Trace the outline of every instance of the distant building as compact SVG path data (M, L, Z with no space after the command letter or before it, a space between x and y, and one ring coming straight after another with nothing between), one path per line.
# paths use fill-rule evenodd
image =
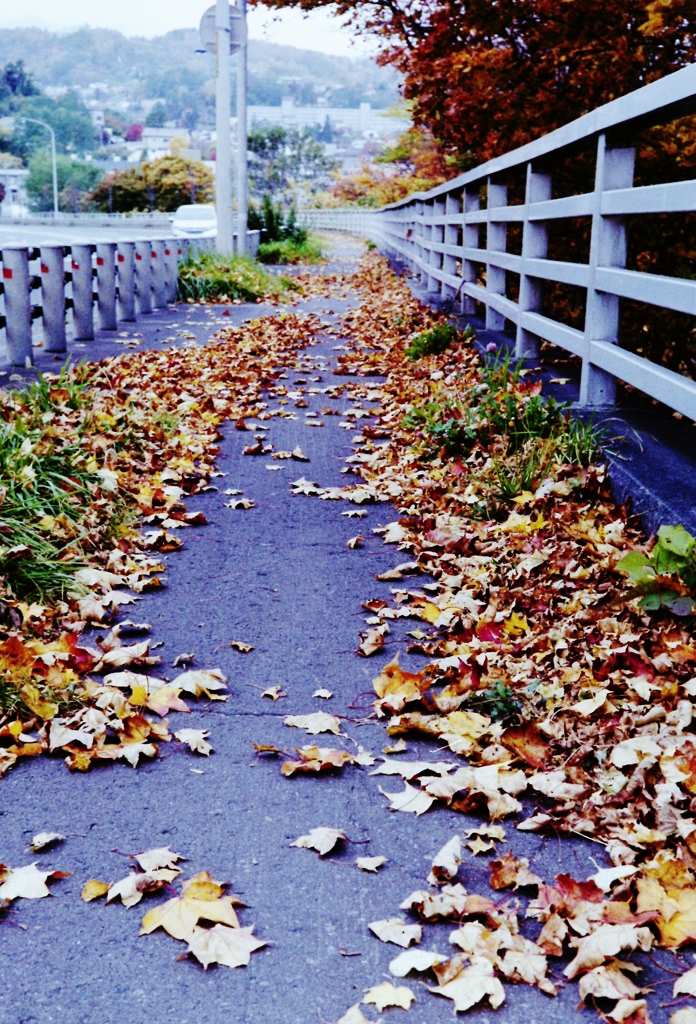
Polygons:
M173 127L153 128L145 126L138 144L141 148L151 150L166 150L174 138L184 138L190 142L190 134L188 130L180 127Z
M30 172L25 168L0 165L0 184L4 185L5 197L0 206L0 217L13 217L25 215L28 201L26 190L26 178Z
M387 115L380 110L372 108L369 102L361 103L359 108L347 108L322 106L295 106L293 97L284 97L280 107L264 106L249 106L249 120L251 124L264 122L289 127L303 128L325 123L327 117L333 126L346 129L361 134L369 132L371 137L388 138L397 137L408 129L411 123L409 118Z

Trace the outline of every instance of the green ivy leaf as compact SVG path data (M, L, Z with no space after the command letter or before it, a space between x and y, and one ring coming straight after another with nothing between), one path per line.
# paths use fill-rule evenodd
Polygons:
M696 543L696 539L680 524L676 526L662 526L658 531L658 537L659 545L681 558L688 559Z
M636 551L630 551L618 562L616 567L619 571L624 573L635 583L647 582L653 579L655 575L655 570L647 556L640 552Z

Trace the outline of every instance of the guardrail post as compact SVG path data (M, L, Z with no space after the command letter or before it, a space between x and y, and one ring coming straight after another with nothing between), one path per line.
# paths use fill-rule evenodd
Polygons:
M549 174L536 173L531 162L527 166L522 245L519 300L520 322L517 328L515 354L516 358L536 358L539 353L539 337L522 326L522 315L524 311L541 312L543 300L543 285L542 281L527 274L525 268L525 260L533 258L545 259L548 251L548 234L546 222L530 220L530 208L532 204L552 199L552 180Z
M487 248L488 252L506 252L506 222L496 222L491 215L494 209L507 206L507 186L495 182L492 177L488 177L488 191ZM486 268L486 290L488 295L505 295L506 273L504 269L494 266L487 261ZM505 316L493 308L486 302L486 330L504 330Z
M159 308L164 308L167 304L166 275L165 254L164 256L165 244L162 240L154 240L151 246L152 290L154 307Z
M2 279L4 290L7 346L10 363L14 366L32 366L32 330L29 265L29 255L27 247L7 247L2 249Z
M460 228L458 224L449 223L445 224L443 241L448 246L456 247L459 243ZM448 218L453 217L461 213L462 203L459 195L448 194L446 198L445 211ZM450 253L444 253L442 257L442 269L445 274L455 276L457 268L457 256ZM444 299L453 298L456 294L457 288L443 281L441 287L441 294Z
M164 243L165 278L166 298L167 303L172 303L176 302L178 269L177 242L168 238Z
M462 300L462 313L473 315L476 309L474 299L466 293L466 283L474 285L477 283L477 270L476 263L467 256L467 250L479 249L479 223L466 224L466 217L463 229L463 248L464 252L463 267L463 274L464 282ZM471 189L466 189L464 195L464 213L478 213L480 206L480 199L478 187Z
M94 246L90 244L73 244L71 247L72 255L71 265L72 281L73 311L73 328L75 340L94 340L93 295L93 278L92 255Z
M96 245L96 264L99 323L102 330L117 330L116 299L116 243L101 242Z
M414 219L414 271L422 281L425 273L423 267L423 248L422 243L424 235L424 228L423 217L425 204L421 200L416 200L415 204Z
M135 286L137 301L137 308L139 316L152 313L152 294L151 241L135 241Z
M626 267L626 232L623 218L603 216L601 212L602 194L607 191L632 187L634 178L635 148L609 148L605 133L598 138L595 184L585 325L585 352L583 358L580 391L580 404L584 406L614 405L616 397L616 377L592 364L592 342L597 341L619 343L619 327L620 300L618 296L598 291L595 285L596 269L604 267Z
M136 320L135 307L135 262L134 258L135 248L135 242L118 242L117 247L117 271L118 281L117 286L119 318L126 322L132 322Z
M40 250L40 266L42 305L42 319L45 351L57 353L67 352L66 333L65 271L64 267L65 251L64 246L42 246Z

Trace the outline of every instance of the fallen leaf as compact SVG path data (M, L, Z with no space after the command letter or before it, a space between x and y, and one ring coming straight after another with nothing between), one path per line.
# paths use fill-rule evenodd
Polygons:
M255 649L254 646L242 641L236 640L230 641L230 647L242 653L250 653Z
M435 801L435 798L430 796L422 790L416 789L405 782L405 789L400 793L389 793L383 790L379 787L381 793L391 801L389 810L398 811L409 812L419 816L427 811Z
M110 887L109 883L102 882L97 880L89 880L82 888L81 897L84 902L90 902L96 899L100 898L108 893Z
M302 451L301 446L297 446L291 451L291 456L293 460L304 462L309 462L310 460Z
M408 924L399 918L392 918L372 922L367 927L383 942L389 942L407 948L413 943L420 943L422 936L422 926L415 924Z
M387 863L387 858L383 856L365 856L356 859L356 864L362 871L376 873L380 867Z
M622 950L639 948L645 951L650 949L654 938L648 928L631 925L613 925L603 924L589 935L571 941L578 949L573 961L564 970L565 976L571 979L581 972L601 965L606 958L614 956Z
M299 760L285 761L281 767L282 774L289 777L297 773L318 773L325 770L343 768L345 765L355 763L355 757L346 751L329 748L321 748L317 746L306 746L295 751L299 756Z
M465 1012L486 998L494 1010L505 1001L505 992L501 983L495 975L493 965L488 959L481 957L472 957L470 966L464 968L450 981L436 988L427 988L433 993L453 1000L456 1012Z
M303 729L310 735L316 735L322 733L329 732L340 736L340 719L325 712L315 712L310 714L295 716L287 716L284 721L285 726L295 727Z
M23 867L14 869L8 868L3 882L0 886L0 902L5 900L10 901L18 898L27 899L36 899L50 896L50 891L46 884L47 879L67 877L63 872L48 872L40 871L34 863Z
M371 1024L373 1023L367 1020L360 1009L360 1004L358 1003L349 1008L336 1024Z
M345 546L351 549L356 549L362 546L364 542L365 538L360 535L356 535L348 540Z
M197 697L203 694L208 695L227 689L227 679L219 669L211 670L191 670L177 676L170 685L174 688L191 693Z
M416 949L407 949L388 964L390 972L395 977L406 977L410 971L424 972L436 964L444 962L447 958L435 952Z
M287 694L279 684L266 689L261 693L261 697L273 700L274 701L287 697Z
M380 1013L388 1007L398 1007L408 1010L415 999L413 992L405 986L396 986L385 980L380 985L370 988L363 999L363 1004L374 1004Z
M207 756L213 751L212 746L207 742L206 738L209 734L208 730L183 729L174 733L175 738L181 742L187 744L192 752Z
M172 664L172 667L178 667L194 661L195 659L195 653L182 653L176 657Z
M332 851L338 842L347 840L345 834L342 830L333 829L326 827L318 827L310 830L309 834L298 837L289 846L316 850L320 856L325 856Z
M33 852L39 852L60 842L65 839L65 835L54 832L43 832L34 836L31 841L31 848Z
M457 874L461 861L461 838L457 835L448 841L435 856L428 879L429 883L434 885L452 880Z
M333 692L326 688L322 688L315 691L312 695L313 698L330 699L334 696Z
M253 936L253 926L247 928L231 927L218 923L211 929L195 928L189 939L188 952L193 954L206 970L212 964L219 964L232 968L249 965L251 953L267 945L266 941L260 940Z

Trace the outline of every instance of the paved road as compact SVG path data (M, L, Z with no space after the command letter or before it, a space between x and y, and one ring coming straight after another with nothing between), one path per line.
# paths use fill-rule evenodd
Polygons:
M367 987L381 982L399 948L378 942L367 930L368 921L399 915L398 905L412 890L424 887L430 861L442 844L472 821L441 809L419 818L391 813L367 769L348 770L343 777L284 779L273 760L253 764L252 742L301 746L305 735L282 726L282 716L321 709L356 718L350 706L395 651L397 644L368 661L355 655L356 635L363 622L361 601L390 592L373 577L403 559L373 536L372 527L395 518L389 506L371 507L359 526L368 543L356 552L345 547L356 523L340 516L343 504L290 495L289 481L302 474L324 485L342 484L341 461L350 451L351 435L328 416L324 429L306 429L301 421L272 420L268 436L278 449L301 445L311 464L268 473L265 460L242 457L244 436L227 426L219 460L223 487L238 487L258 505L248 512L227 510L220 492L195 497L188 508L205 510L210 525L186 532L184 549L169 558L168 589L143 597L136 617L153 623L153 641L163 641L164 671L179 653L194 651L198 667L220 666L230 680L230 702L201 707L175 725L209 728L215 752L206 762L171 746L161 759L136 770L118 764L84 774L69 774L61 762L42 758L10 772L0 788L0 859L15 866L36 859L27 852L28 837L44 829L71 834L62 847L37 859L74 875L54 885L52 899L21 902L12 918L24 928L1 925L0 1024L309 1024L336 1021ZM81 903L79 893L88 877L115 879L127 873L123 855L166 844L189 858L187 868L229 880L249 904L242 921L274 944L254 955L248 969L203 971L192 961L174 961L182 947L163 933L137 938L141 909ZM598 1019L591 1010L573 1014L578 989L571 987L553 1001L520 984L500 1011L479 1010L468 1015L477 1024L537 1024ZM593 872L597 846L518 834L508 825L515 852L532 857L532 867L550 879L561 869L583 878ZM322 862L310 851L288 848L290 840L320 824L343 829L356 844ZM404 1022L427 1024L452 1020L451 1002L435 998L409 978L417 999ZM376 754L385 746L384 725L346 721L345 732ZM334 338L309 351L313 373L333 383ZM486 860L467 855L460 875L465 886L485 893ZM448 924L427 927L421 948L450 952ZM356 855L384 854L390 861L378 876L363 875L353 864ZM184 309L168 317L198 321L188 327L201 338L210 330L209 311ZM275 705L259 697L262 687L281 684L289 697ZM412 756L436 757L432 744L408 743ZM257 648L247 656L230 650L229 640L243 639ZM329 707L310 696L320 686L335 692ZM258 316L259 307L236 307L235 316ZM314 300L305 307L325 311L327 300ZM401 656L405 665L421 665L423 659ZM667 1011L657 1011L654 1024L665 1024ZM376 1020L374 1008L364 1007L366 1018Z
M170 237L169 225L165 224L149 227L134 227L125 222L109 226L103 226L86 224L80 225L22 224L0 224L0 250L5 246L33 246L87 242L150 239Z

